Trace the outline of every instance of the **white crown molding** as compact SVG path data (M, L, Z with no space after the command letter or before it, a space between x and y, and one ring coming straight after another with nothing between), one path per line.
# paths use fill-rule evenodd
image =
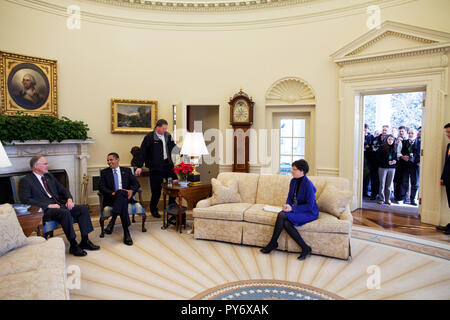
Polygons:
M446 52L450 50L450 33L443 32L390 21L384 21L378 29L373 29L345 46L331 55L333 61L340 65L378 60L382 60L402 57L437 53L442 52ZM403 48L366 54L362 53L365 50L386 37L392 37L403 38L415 41L419 45L414 47Z
M261 9L290 6L317 1L319 0L252 0L248 1L238 0L201 0L197 1L181 0L159 0L154 1L138 0L87 0L94 2L115 6L140 9L183 12L218 12Z
M128 0L119 2L115 5L102 3L109 0L4 0L21 6L61 16L68 17L67 8L72 5L78 6L80 10L80 20L103 24L142 29L189 30L235 30L268 28L301 24L314 22L366 13L367 7L375 2L368 0L319 0L301 1L296 4L292 3L283 6L273 7L267 7L263 10L234 9L229 11L218 9L214 11L212 7L206 11L194 11L188 8L184 11L162 10L152 10L146 7L139 7L143 5L136 0L132 4ZM400 6L415 0L379 0L375 3L382 9L389 7ZM167 6L166 9L175 7Z

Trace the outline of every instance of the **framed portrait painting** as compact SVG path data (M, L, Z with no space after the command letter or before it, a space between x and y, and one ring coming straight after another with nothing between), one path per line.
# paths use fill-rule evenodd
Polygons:
M11 115L16 115L18 111L35 116L42 114L58 116L57 99L57 61L34 57L4 52L0 52L0 66L1 112L2 114Z
M157 101L145 100L115 99L111 99L111 133L148 133L156 126L157 116Z

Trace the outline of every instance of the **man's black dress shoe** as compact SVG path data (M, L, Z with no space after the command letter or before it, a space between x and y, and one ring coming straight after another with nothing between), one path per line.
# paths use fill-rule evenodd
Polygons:
M71 245L69 249L69 253L74 255L75 256L85 256L88 254L83 250L82 250L78 244L73 246Z
M107 227L105 228L104 232L107 234L112 234L114 228L114 224L109 223Z
M417 203L413 200L411 200L410 203L410 205L415 206L417 206Z
M445 231L450 229L450 223L449 223L445 226L437 226L436 229L441 231Z
M304 251L302 248L302 251L300 255L297 259L299 260L303 260L306 259L307 256L311 253L312 249L308 246Z
M156 218L161 218L161 215L157 212L159 211L155 211L151 212L151 215Z
M131 236L129 232L125 232L124 234L124 238L123 240L124 244L129 245L129 246L133 245L133 242Z
M95 245L89 240L88 240L85 242L82 241L79 246L81 249L95 251L100 249L100 246Z

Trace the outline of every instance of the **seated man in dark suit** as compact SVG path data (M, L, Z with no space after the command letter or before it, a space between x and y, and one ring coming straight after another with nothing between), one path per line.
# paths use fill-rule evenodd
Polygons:
M118 214L120 217L124 233L124 237L123 242L128 245L132 245L133 243L128 228L131 224L128 211L128 203L134 203L133 195L137 192L140 187L140 185L130 168L124 167L119 167L119 155L114 152L108 154L107 159L108 168L102 170L100 176L99 190L103 195L103 206L112 206L112 217L110 222L105 229L105 234L111 234Z
M97 250L101 247L94 245L88 238L88 234L93 231L93 228L87 206L75 205L72 196L69 191L62 186L52 174L48 172L48 163L45 157L41 156L36 156L31 158L30 165L32 172L22 179L20 185L20 196L22 201L26 204L34 205L42 208L44 212L43 218L44 222L51 220L57 221L61 226L70 244L69 252L76 256L85 256L87 253L82 249L93 250ZM72 221L72 217L77 218L82 239L80 244L77 243Z

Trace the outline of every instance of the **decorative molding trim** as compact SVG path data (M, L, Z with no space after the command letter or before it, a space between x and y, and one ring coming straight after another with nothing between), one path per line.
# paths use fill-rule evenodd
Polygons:
M305 81L297 77L285 77L275 82L268 90L266 94L266 105L269 104L279 103L282 104L289 104L289 105L301 103L314 104L315 102L315 94L311 86Z
M253 0L249 1L237 0L217 0L201 1L186 0L188 1L172 0L149 1L143 0L87 0L90 1L115 6L151 10L183 12L222 12L231 11L250 10L272 8L283 7L295 5L312 2L317 2L317 0Z
M447 55L439 53L434 55L430 54L425 56L421 55L416 55L412 57L402 56L390 59L377 60L377 63L365 64L366 63L340 65L339 74L340 78L356 77L360 77L364 75L368 75L383 74L389 72L414 72L417 70L446 68L449 64L449 59Z
M250 165L249 173L252 173L261 174L261 165Z
M361 56L341 58L334 61L341 66L346 64L350 64L366 62L379 61L397 58L409 57L414 56L422 56L426 54L432 54L441 53L445 54L450 51L450 42L447 43L431 45L427 47L418 47L387 52L383 52L379 53Z
M358 48L346 55L347 56L351 56L355 55L368 48L377 42L378 42L382 39L387 37L390 36L412 40L426 44L428 44L437 43L438 41L427 39L420 37L406 34L389 30L370 41Z
M224 172L232 172L232 165L229 165L219 164L219 173Z
M354 0L350 3L346 0L252 0L248 1L224 0L241 4L243 6L214 6L210 5L202 7L174 5L162 5L163 1L158 1L161 5L156 5L157 1L144 1L136 0L132 3L127 0L86 0L82 1L60 0L6 0L7 2L52 14L65 17L69 16L67 10L70 5L77 5L81 8L80 17L82 21L125 27L143 29L182 30L242 30L268 28L302 24L366 13L366 9L372 2L368 0ZM378 4L381 9L391 7L400 6L415 0L379 0ZM164 0L175 4L175 1L198 3L194 0ZM265 9L257 10L249 4L255 4ZM220 2L220 0L202 0L208 3L212 1ZM150 9L150 2L155 5Z
M338 177L339 175L339 168L317 168L316 171L317 176L333 176Z
M447 53L450 49L450 33L442 32L419 27L410 25L403 24L391 21L384 21L378 29L371 30L334 53L331 56L334 62L341 66L348 64L360 63L415 56L422 56L426 54ZM417 46L366 54L359 54L364 50L372 46L387 36L393 36L401 38L413 40L425 44Z

